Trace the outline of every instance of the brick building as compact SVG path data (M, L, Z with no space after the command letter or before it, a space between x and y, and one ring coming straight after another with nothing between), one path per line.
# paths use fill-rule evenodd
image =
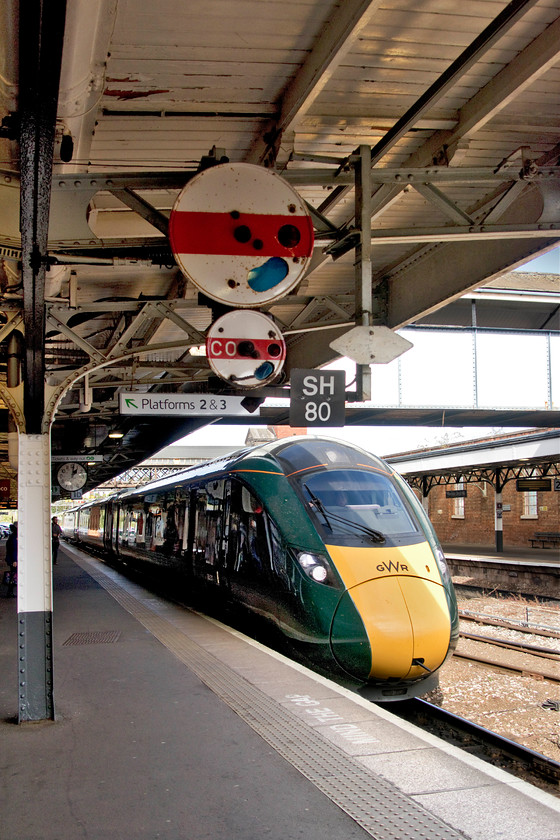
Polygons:
M441 542L447 545L495 546L497 532L501 531L504 548L528 548L536 532L560 532L560 431L552 429L502 435L458 445L440 447L392 456L386 459L407 479L423 502ZM543 481L551 489L538 489L536 482ZM501 490L501 496L495 492Z

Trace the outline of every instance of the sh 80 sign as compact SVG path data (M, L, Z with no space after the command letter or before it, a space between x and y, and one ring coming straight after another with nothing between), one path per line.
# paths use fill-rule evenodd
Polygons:
M319 371L315 369L296 369L291 371L290 425L303 427L318 426L341 427L345 425L345 371Z

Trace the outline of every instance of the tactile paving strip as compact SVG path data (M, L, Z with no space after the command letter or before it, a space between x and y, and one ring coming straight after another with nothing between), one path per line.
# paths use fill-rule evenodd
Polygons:
M465 835L448 826L408 798L389 782L371 772L324 738L317 732L190 639L166 619L159 616L91 563L74 555L75 561L115 598L117 602L140 622L199 677L204 683L280 754L332 800L376 840L465 840Z

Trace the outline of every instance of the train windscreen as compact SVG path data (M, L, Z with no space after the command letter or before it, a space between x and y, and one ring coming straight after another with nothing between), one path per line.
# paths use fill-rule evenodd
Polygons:
M302 475L298 480L304 498L315 519L326 536L346 537L354 535L380 543L419 534L419 527L408 505L389 476L374 471L354 469L329 469Z

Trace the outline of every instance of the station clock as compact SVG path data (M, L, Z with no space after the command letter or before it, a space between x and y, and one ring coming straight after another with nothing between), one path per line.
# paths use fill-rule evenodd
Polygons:
M57 479L58 483L64 490L71 491L75 491L79 490L86 484L87 478L87 472L84 466L78 463L66 462L59 467L57 474Z

